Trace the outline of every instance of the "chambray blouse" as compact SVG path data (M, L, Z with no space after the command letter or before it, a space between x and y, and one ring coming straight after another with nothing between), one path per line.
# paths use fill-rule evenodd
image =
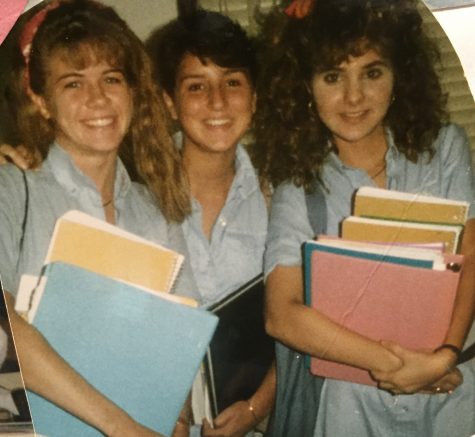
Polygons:
M388 131L388 141L389 145L386 157L387 189L430 195L470 202L468 218L475 218L475 190L468 139L463 129L455 125L448 125L441 130L434 144L435 153L430 161L428 155L424 155L415 163L408 161L395 145L392 136ZM277 264L286 265L301 265L301 246L303 242L314 237L307 215L304 189L285 182L276 189L273 197L267 242L268 246L265 258L265 273L270 273ZM324 190L327 207L327 235L338 235L341 221L351 215L352 196L359 187L375 185L365 171L344 165L336 153L331 152L324 163L321 174L323 182L328 191Z
M261 191L256 172L244 147L240 145L237 149L235 164L236 173L225 203L213 227L210 240L202 233L202 207L196 200L192 200L192 212L182 224L183 231L188 247L192 272L197 286L202 304L207 306L225 296L263 271L263 257L267 228L267 210L264 197Z
M53 144L40 170L26 172L29 194L29 202L23 246L20 252L20 242L26 203L25 186L21 172L13 165L0 166L0 273L4 289L16 295L21 274L26 273L39 275L56 220L63 214L72 209L79 210L100 219L105 220L101 197L91 179L84 174L75 166L70 157L59 145ZM160 210L154 203L146 187L131 181L122 163L118 160L114 193L114 202L116 209L116 223L119 227L148 239L176 250L186 254L186 246L179 226L168 225ZM175 293L194 297L186 266L173 289Z
M395 396L373 387L327 379L323 384L314 437L351 435L357 437L380 435L408 437L444 437L448 435L464 437L475 433L475 360L460 366L465 382L451 394L427 395L420 394ZM387 187L390 189L437 196L470 202L469 219L475 217L475 193L468 139L463 129L452 124L441 129L434 145L435 154L430 161L425 155L415 163L410 162L397 149L389 131L388 136L389 147L386 156ZM273 197L267 242L268 246L265 257L265 271L268 275L278 264L290 266L301 265L301 246L303 242L314 237L307 215L304 190L286 182L277 188ZM328 190L325 194L327 205L327 234L338 235L340 221L351 214L351 199L356 189L362 186L374 186L372 180L364 171L344 165L335 153L331 153L325 161L322 171L322 179Z

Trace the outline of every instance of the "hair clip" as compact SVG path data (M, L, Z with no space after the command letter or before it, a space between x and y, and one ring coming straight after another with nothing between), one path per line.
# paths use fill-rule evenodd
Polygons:
M288 7L284 9L284 13L289 17L299 19L306 17L312 10L315 4L315 0L293 0Z
M55 0L39 11L30 18L25 24L20 35L19 40L19 46L25 62L25 82L29 88L29 73L28 69L31 51L32 42L39 27L45 19L49 11L56 8L60 5L60 1Z

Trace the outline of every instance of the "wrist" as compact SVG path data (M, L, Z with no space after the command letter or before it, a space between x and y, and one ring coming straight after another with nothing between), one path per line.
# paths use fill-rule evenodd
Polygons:
M445 367L446 372L449 372L453 370L457 364L458 361L461 354L461 349L454 345L450 344L443 344L435 349L434 349L433 353L442 359Z
M248 408L248 409L252 416L254 420L254 425L257 425L260 421L260 420L253 404L253 402L252 398L251 398L246 401Z

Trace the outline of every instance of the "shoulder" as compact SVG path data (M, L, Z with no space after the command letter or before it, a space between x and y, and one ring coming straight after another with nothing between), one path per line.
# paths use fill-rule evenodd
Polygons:
M17 205L24 202L26 190L25 181L22 173L15 165L10 164L0 166L0 202L4 205L8 204L10 209L14 208Z
M435 155L439 157L443 162L460 159L462 157L469 156L469 141L466 132L462 127L455 124L447 124L441 128L436 139L433 144Z

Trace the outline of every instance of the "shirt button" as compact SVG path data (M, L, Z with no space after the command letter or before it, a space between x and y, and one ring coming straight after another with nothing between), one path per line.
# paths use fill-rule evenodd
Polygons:
M222 227L225 227L227 223L225 219L224 218L220 218L220 223Z

